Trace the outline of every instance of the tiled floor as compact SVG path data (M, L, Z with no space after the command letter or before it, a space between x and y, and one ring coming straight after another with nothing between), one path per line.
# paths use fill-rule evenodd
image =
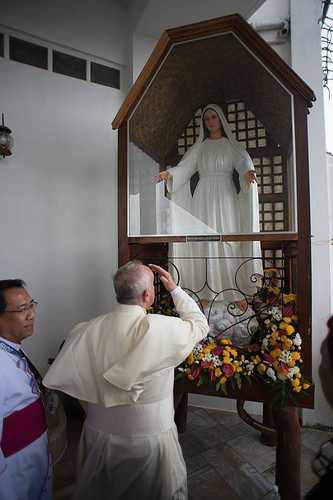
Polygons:
M260 433L242 421L237 414L219 410L210 410L197 407L188 407L187 431L179 436L188 471L188 478L189 500L216 500L220 499L229 500L278 500L279 496L274 485L275 471L275 447L265 446L260 439ZM60 460L54 465L54 500L70 500L74 489L76 452L82 423L79 419L68 418L68 444L67 449ZM322 442L332 437L333 434L314 429L302 428L301 479L302 498L317 480L316 476L311 472L311 460Z

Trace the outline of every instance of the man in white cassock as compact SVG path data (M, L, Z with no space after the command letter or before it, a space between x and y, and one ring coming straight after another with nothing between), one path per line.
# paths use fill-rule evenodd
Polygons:
M145 266L139 261L131 261L120 268L114 276L114 286L118 303L114 311L76 326L69 335L59 354L44 378L43 383L48 387L60 390L85 402L86 416L79 447L77 470L78 474L74 498L82 500L102 498L134 500L183 500L187 498L187 484L186 469L174 420L173 396L174 368L186 358L196 343L208 334L209 329L206 319L194 301L181 288L176 285L169 272L156 265ZM153 272L158 273L164 286L171 293L179 318L155 314L147 314L146 310L154 301L154 283Z
M21 349L21 344L24 339L32 335L34 327L36 302L32 299L24 287L25 283L20 279L0 281L0 441L0 500L48 500L52 498L52 473L46 420L38 383L38 373Z

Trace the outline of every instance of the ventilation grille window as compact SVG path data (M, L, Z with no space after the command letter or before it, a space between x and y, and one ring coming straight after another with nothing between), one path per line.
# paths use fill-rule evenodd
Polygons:
M9 39L9 56L11 60L22 63L37 67L43 69L47 70L48 60L48 49L45 47L10 36Z
M84 80L86 80L86 60L70 55L62 53L63 52L53 51L53 72L65 75Z
M91 82L106 86L112 87L113 88L120 89L120 74L119 70L99 64L91 62Z
M75 56L55 50L51 50L52 57L48 57L49 49L47 47L20 39L13 36L9 36L9 59L17 62L27 64L39 68L52 71L59 74L98 84L116 89L120 89L120 70L106 65L91 61L89 62L90 74L90 79L87 74L88 60L84 58ZM0 33L0 57L4 57L5 38L7 34Z

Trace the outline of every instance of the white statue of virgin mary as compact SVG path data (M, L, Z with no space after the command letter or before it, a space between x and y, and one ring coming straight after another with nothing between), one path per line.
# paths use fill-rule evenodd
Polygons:
M204 108L201 118L199 138L176 166L160 173L158 179L166 181L171 200L179 205L205 224L216 234L220 235L245 233L249 234L259 232L259 219L258 194L255 170L250 156L240 143L234 138L222 109L213 103ZM180 272L180 284L198 293L199 297L212 298L218 292L225 290L223 298L227 300L240 301L248 295L255 293L257 282L251 278L255 273L262 274L260 246L259 242L253 241L221 242L203 241L199 242L171 244L170 255ZM192 195L190 187L190 179L196 171L199 175L199 180ZM233 177L234 168L238 173L240 189L238 193Z

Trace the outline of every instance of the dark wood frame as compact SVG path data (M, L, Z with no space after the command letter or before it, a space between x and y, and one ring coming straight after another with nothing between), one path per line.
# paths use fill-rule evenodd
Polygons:
M294 233L264 233L254 235L255 239L268 243L293 242L297 245L298 261L297 290L302 291L298 298L299 320L299 331L302 337L303 375L311 380L312 367L311 354L311 298L310 205L309 189L307 119L308 109L314 99L313 92L297 75L238 14L169 30L163 34L154 51L124 102L112 124L113 128L118 130L118 210L119 214L118 235L118 262L121 266L131 258L131 246L141 245L152 254L163 253L167 243L186 240L186 236L174 237L128 237L127 227L128 215L127 169L128 161L128 120L170 48L175 44L231 31L243 42L289 91L293 97L296 171L298 230ZM277 442L276 465L276 478L282 500L300 500L300 427L296 408L291 405L284 408L276 407L272 408L271 415L274 422ZM196 393L223 397L227 397L221 392L217 394L213 389L206 387L197 387L192 381L175 383L175 401L180 403L175 415L181 428L185 422L187 393ZM231 391L228 397L242 401L246 400L263 402L266 409L272 397L263 384L254 383L250 386L243 386L241 390ZM253 235L228 235L221 237L221 241L254 240ZM314 392L313 387L308 396L301 404L302 407L313 408Z

